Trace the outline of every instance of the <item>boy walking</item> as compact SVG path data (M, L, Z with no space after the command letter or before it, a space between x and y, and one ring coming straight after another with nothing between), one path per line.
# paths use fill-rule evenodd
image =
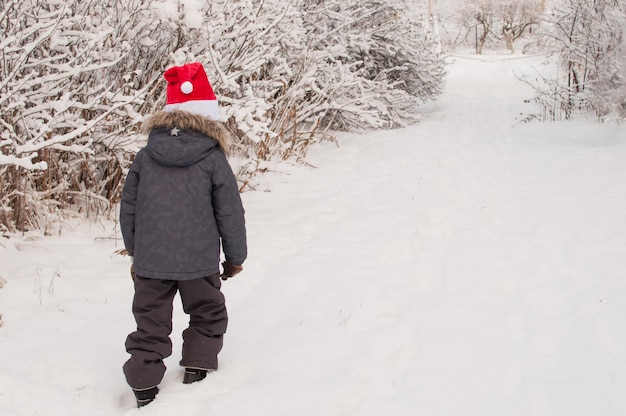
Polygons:
M183 346L180 366L185 367L184 384L201 380L218 366L217 356L221 349L228 320L220 278L224 281L240 272L247 253L244 212L235 178L226 158L230 136L224 125L218 121L218 103L201 63L193 63L168 69L163 75L167 81L167 103L164 111L152 115L143 126L144 133L149 133L147 146L138 152L128 173L122 195L120 213L120 223L125 246L133 261L131 269L135 290L132 308L138 329L128 335L125 346L131 357L123 366L126 380L135 393L138 408L153 401L165 372L164 359L172 354L172 344L169 336L172 331L173 298L179 291L185 313L189 315L189 327L183 331ZM220 248L224 253L223 271L220 275Z

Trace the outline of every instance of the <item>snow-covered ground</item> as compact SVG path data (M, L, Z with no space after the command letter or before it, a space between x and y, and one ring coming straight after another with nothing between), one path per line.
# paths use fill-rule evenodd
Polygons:
M61 236L43 238L34 233L0 240L0 273L8 283L0 290L0 416L138 415L301 416L421 415L426 416L591 416L626 415L626 127L588 122L518 123L521 114L536 110L522 100L533 96L528 86L515 79L514 71L532 73L542 58L490 58L455 57L442 98L424 109L423 121L409 128L361 135L342 135L340 149L326 143L311 150L309 161L318 168L279 164L262 179L269 192L245 192L250 255L242 274L224 284L231 321L218 371L195 385L183 385L179 360L180 334L187 320L177 302L173 340L176 353L167 360L168 371L156 402L138 411L120 368L127 357L122 344L134 325L130 310L132 291L128 259L112 254L122 246L113 223L105 220L62 229Z

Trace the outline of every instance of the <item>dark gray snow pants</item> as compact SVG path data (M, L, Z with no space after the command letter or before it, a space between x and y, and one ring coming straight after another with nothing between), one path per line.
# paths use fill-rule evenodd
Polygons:
M226 331L228 320L224 296L220 290L221 284L219 274L205 278L181 281L152 279L136 276L134 280L135 290L132 309L137 325L137 330L128 335L125 346L131 357L122 367L127 381L131 388L139 390L154 387L161 382L166 368L162 360L172 354L172 343L170 337L172 329L173 300L178 290L182 301L183 309L190 317L188 328L183 331L183 347L180 365L184 367L207 369L217 369L217 356L223 346L223 336Z

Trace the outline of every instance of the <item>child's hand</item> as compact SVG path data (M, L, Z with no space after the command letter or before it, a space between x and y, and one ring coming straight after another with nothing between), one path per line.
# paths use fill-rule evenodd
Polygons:
M226 261L222 263L223 269L224 269L221 275L221 279L224 281L232 277L239 273L243 270L243 266L241 265L233 265Z

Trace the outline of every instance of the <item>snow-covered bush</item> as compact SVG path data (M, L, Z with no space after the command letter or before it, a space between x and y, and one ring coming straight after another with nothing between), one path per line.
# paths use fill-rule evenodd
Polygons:
M142 141L138 127L145 116L162 109L165 102L165 83L161 75L168 66L195 61L203 62L219 99L222 116L237 138L233 153L246 162L238 173L243 184L265 160L305 157L310 142L332 137L328 129L351 130L401 126L414 121L418 103L438 93L443 75L443 62L427 29L412 13L409 1L378 0L367 2L328 0L266 0L259 2L251 0L104 0L92 3L75 0L5 0L0 5L0 55L0 232L42 228L51 230L50 224L69 208L87 213L108 211L118 199L125 171Z
M292 113L291 104L284 97L287 91L297 89L294 80L298 58L303 55L304 33L299 12L290 3L279 0L268 0L257 2L251 0L231 1L211 1L208 15L213 24L209 29L209 49L201 56L202 62L209 62L214 69L222 106L225 110L225 118L240 140L237 146L237 152L241 157L265 160L276 158L286 159L293 155L289 150L297 139L297 127L296 118Z
M625 44L626 34L626 6L623 1L615 0L596 1L592 0L565 0L560 6L556 7L549 21L545 36L550 38L553 49L558 52L560 67L560 75L558 79L544 83L550 87L540 91L542 97L553 97L548 101L557 102L565 118L569 119L576 111L592 111L600 120L624 119L626 115L626 48Z
M159 23L150 18L145 2L129 2L125 4L112 0L94 3L71 0L63 2L10 0L2 3L0 11L0 30L7 35L0 42L2 60L0 88L0 188L2 192L0 203L0 227L9 231L48 227L51 213L72 206L86 212L107 209L118 193L122 177L122 167L128 158L125 148L136 138L131 131L140 120L139 112L149 92L143 85L150 86L154 63L135 39L142 39L149 33L165 34Z
M322 105L323 112L322 124L335 129L348 130L402 126L415 120L415 109L419 102L439 93L444 70L443 61L426 21L420 20L412 1L375 0L366 2L355 0L304 0L301 5L308 35L308 68L316 70L310 74L314 77L308 94Z
M208 12L214 24L209 29L210 49L201 55L203 61L211 63L216 73L221 102L226 105L226 116L231 126L243 140L239 147L245 156L254 156L262 159L304 157L309 142L328 137L328 130L351 130L401 126L414 121L418 103L438 93L443 75L443 61L427 31L412 14L409 2L375 1L367 2L328 0L309 0L287 3L283 0L266 0L260 3L245 1L213 1Z

